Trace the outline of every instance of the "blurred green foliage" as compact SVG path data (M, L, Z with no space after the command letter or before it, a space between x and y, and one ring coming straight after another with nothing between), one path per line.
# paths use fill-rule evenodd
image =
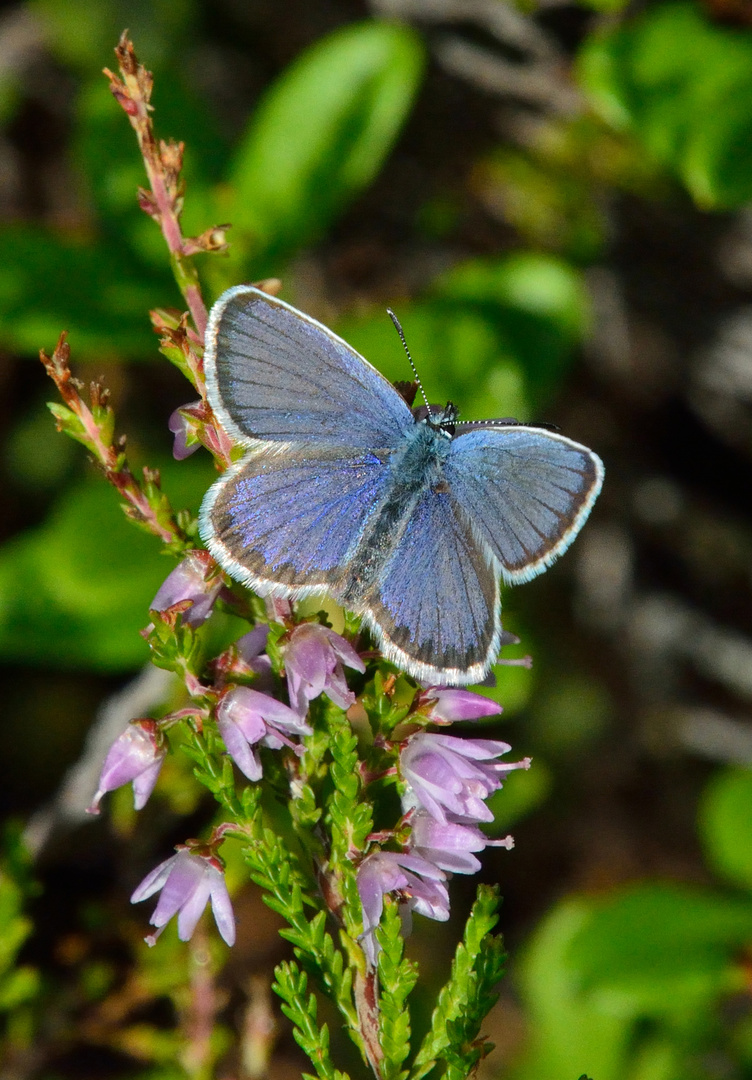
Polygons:
M681 2L653 5L637 18L603 31L586 42L580 57L581 82L596 107L614 128L631 131L654 161L669 168L684 184L699 205L710 208L736 207L752 198L752 31L727 28L713 23L696 3Z
M628 887L601 898L566 899L548 915L530 943L523 965L521 983L532 1026L530 1043L513 1076L549 1080L565 1075L574 1062L602 1080L670 1080L707 1075L702 1068L703 1056L715 1051L737 1060L744 1071L752 1066L750 1024L746 1010L726 1013L724 1003L745 995L748 987L748 952L752 938L752 877L751 868L752 773L735 769L721 772L710 781L700 807L700 828L708 863L742 891L736 892L671 883L649 882Z

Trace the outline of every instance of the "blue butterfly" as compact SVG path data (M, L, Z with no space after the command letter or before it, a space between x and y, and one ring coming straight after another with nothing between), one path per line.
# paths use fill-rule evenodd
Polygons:
M390 660L423 682L457 684L480 682L497 658L501 639L499 577L512 584L534 578L568 547L587 517L603 482L603 465L591 450L554 432L503 421L458 422L455 406L411 409L399 391L343 340L314 319L254 287L242 285L226 290L211 310L206 337L205 370L210 404L226 431L248 452L209 489L201 508L200 533L210 552L229 574L258 593L294 598L326 592L344 607L362 616Z

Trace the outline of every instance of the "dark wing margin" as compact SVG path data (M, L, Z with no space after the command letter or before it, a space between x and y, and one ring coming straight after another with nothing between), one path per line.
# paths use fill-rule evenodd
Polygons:
M455 498L479 539L499 562L504 579L512 583L530 580L549 566L570 544L584 523L601 488L604 472L600 458L586 447L556 433L537 428L520 426L495 428L483 425L466 430L454 440L445 467L445 477Z
M248 445L254 440L315 444L334 447L379 448L394 446L413 421L404 399L378 371L337 335L315 320L282 301L251 286L238 286L226 291L212 308L207 328L204 362L209 401L224 427L235 439Z

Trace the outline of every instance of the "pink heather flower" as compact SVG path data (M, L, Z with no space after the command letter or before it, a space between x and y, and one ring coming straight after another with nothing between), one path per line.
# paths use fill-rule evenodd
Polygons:
M400 770L409 787L403 798L403 809L423 808L440 823L447 824L449 812L453 821L463 824L493 820L493 815L483 800L502 786L504 776L511 770L530 767L530 759L512 763L501 763L496 759L510 751L510 746L502 741L481 739L464 739L446 735L419 732L408 740L400 756Z
M271 667L271 660L264 654L269 632L269 625L264 623L259 623L250 631L237 640L235 644L240 657L251 669L260 673L269 671Z
M481 864L472 852L482 851L486 846L506 847L509 851L514 845L513 838L508 836L500 840L492 840L474 825L467 825L450 822L442 823L436 820L425 810L418 810L413 817L411 824L410 849L421 857L443 870L452 873L472 874L480 870Z
M459 721L475 720L484 717L500 714L503 710L500 705L488 698L468 690L438 686L426 688L418 694L415 700L415 707L426 714L433 722L439 724L449 724Z
M133 783L134 805L137 810L142 809L154 788L166 754L166 747L156 721L149 719L139 719L131 722L110 748L105 759L100 776L98 789L87 812L93 814L99 814L99 804L104 794L129 782Z
M203 404L200 400L186 404L173 411L169 418L168 423L169 430L174 434L173 457L177 460L183 460L195 452L201 444L195 435L195 422L191 423L190 417L195 420L204 420L203 413L193 415L196 410L200 410Z
M146 899L161 890L161 895L149 922L158 929L144 939L152 947L166 924L174 915L178 914L178 935L181 941L189 941L208 901L210 901L216 924L223 939L229 946L235 942L235 919L225 881L222 863L216 855L208 854L205 846L196 844L193 852L189 845L180 845L176 854L162 863L143 880L131 896L131 902L136 903Z
M186 556L168 576L160 587L150 606L150 610L164 611L185 600L191 600L191 607L184 612L182 618L184 624L195 628L201 625L209 617L214 603L222 587L222 580L214 562L208 552L201 550L189 551Z
M330 629L316 623L304 623L293 630L285 652L285 666L291 707L303 717L307 712L309 702L324 692L339 707L346 709L355 702L355 695L348 689L342 664L361 672L365 671L365 665L350 643Z
M289 736L311 734L312 730L299 715L286 705L265 694L250 688L239 686L228 691L222 698L217 710L218 727L228 752L239 768L250 780L257 781L263 776L261 762L252 748L261 743L275 750L287 745L297 752L301 752L301 748L292 742Z
M383 909L383 897L385 893L397 892L403 907L403 924L409 933L412 910L438 921L446 921L449 917L449 897L445 883L446 875L435 865L416 854L377 851L364 859L357 871L357 886L362 906L364 930L360 942L370 966L375 967L380 947L375 935Z

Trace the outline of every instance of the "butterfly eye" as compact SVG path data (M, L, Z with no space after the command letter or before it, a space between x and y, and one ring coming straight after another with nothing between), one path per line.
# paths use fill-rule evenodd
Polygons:
M431 412L427 418L429 425L444 436L450 439L454 436L456 429L456 421L460 412L453 403L447 402L446 406L443 410L433 407Z

